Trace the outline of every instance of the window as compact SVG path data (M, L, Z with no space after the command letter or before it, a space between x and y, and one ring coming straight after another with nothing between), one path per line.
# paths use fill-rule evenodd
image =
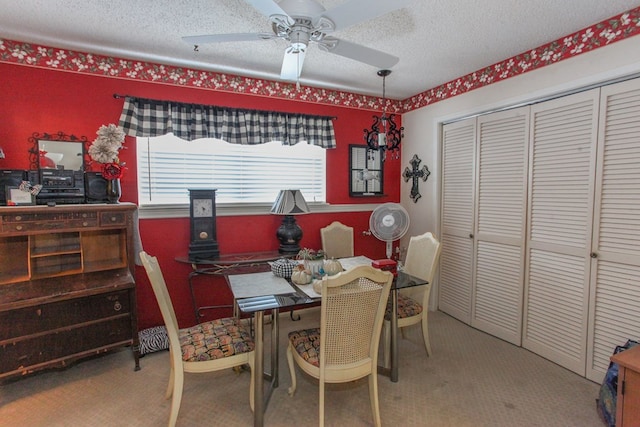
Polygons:
M201 139L188 142L170 134L158 137L137 137L138 184L139 206L188 204L188 188L217 188L216 202L221 204L264 203L273 203L280 189L299 188L308 202L326 202L326 160L325 149L302 142L290 147L277 142L255 145L230 144L221 140L211 139Z

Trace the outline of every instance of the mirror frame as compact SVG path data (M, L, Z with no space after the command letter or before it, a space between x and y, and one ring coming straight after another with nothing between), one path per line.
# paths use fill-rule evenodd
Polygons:
M29 150L30 170L40 170L39 155L39 141L43 140L46 141L73 142L81 143L82 149L82 165L80 171L84 172L90 162L87 149L88 141L87 137L83 136L69 135L61 131L52 134L46 133L42 133L34 132L27 140L33 145Z
M361 145L349 144L349 173L350 177L349 188L349 193L350 197L384 196L383 186L384 180L384 175L381 152L378 150L371 150L367 145ZM371 172L377 176L376 183L372 180L363 180L363 175L366 171Z

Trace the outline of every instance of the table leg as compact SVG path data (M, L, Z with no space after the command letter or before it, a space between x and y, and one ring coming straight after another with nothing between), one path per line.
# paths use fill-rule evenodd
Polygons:
M279 309L272 309L271 314L272 319L271 342L271 373L264 372L264 311L258 311L254 313L255 332L254 336L255 348L255 356L254 367L255 371L254 398L254 426L259 427L263 426L264 422L264 415L273 390L279 386L279 326L278 322L279 316ZM269 380L267 393L265 397L265 378Z
M263 324L264 314L261 310L254 313L255 325L255 357L254 366L255 372L254 377L255 381L254 390L254 427L263 427L265 406L264 395L264 353L263 330Z
M279 310L275 309L272 309L271 317L272 317L271 345L271 364L272 388L277 388L279 385L279 326L278 322L279 316Z
M198 306L197 303L194 288L193 279L200 275L211 275L215 276L215 273L208 273L203 270L198 270L194 269L193 271L189 273L188 280L191 296L193 306L195 314L196 323L200 323L203 316L204 316L200 311L209 309L232 308L234 311L234 316L237 317L235 313L235 299L233 305L220 305L202 306Z
M188 278L188 282L190 290L192 302L195 313L195 315L196 323L200 323L200 315L196 300L195 294L193 286L193 277L198 275L199 274L195 271L191 271L193 272L190 272Z
M391 316L390 351L390 361L391 367L390 378L392 382L398 382L398 329L397 308L398 298L397 293L397 289L392 289L391 293L392 295L392 312Z

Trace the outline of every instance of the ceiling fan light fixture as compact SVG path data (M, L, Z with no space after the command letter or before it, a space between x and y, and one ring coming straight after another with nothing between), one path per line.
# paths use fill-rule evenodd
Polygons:
M370 129L364 129L364 138L370 151L380 151L382 160L385 160L387 151L391 152L393 158L398 159L401 141L404 136L403 133L404 127L398 127L394 120L395 114L387 115L386 108L387 103L386 96L386 77L391 74L391 70L386 69L377 71L377 74L383 78L383 83L382 114L379 116L373 114L373 123Z

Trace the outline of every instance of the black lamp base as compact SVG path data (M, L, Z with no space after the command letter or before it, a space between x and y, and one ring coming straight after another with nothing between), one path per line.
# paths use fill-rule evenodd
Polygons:
M277 238L280 242L279 253L286 254L297 254L300 250L299 242L303 235L302 229L297 224L293 215L285 215L281 224L276 233Z

